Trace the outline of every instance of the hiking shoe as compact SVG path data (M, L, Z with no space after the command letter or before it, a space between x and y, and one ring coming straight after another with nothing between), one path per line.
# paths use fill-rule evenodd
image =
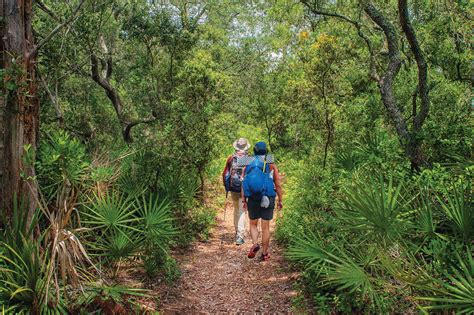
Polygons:
M265 254L262 253L261 258L260 256L260 261L262 261L262 262L270 260L270 255L269 253Z
M249 251L247 256L249 257L247 258L254 258L256 254L259 250L260 248L259 244L254 244Z
M237 245L241 245L245 243L243 242L245 242L243 238L239 237L237 237L235 243Z

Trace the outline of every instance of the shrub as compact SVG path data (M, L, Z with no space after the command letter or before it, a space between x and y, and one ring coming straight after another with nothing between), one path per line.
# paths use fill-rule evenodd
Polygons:
M356 182L354 186L348 189L344 192L345 196L341 203L344 205L336 210L338 218L352 228L360 230L368 234L367 237L373 237L375 242L389 242L398 239L406 231L411 223L403 219L401 215L404 210L403 196L401 196L402 182L395 186L393 184L393 180L391 177L386 185L384 178L380 177L377 181L372 178L364 181Z
M90 314L136 314L144 312L138 308L134 302L139 297L147 296L147 290L126 287L118 285L95 284L91 284L78 296L75 304L72 308L75 312L81 314L85 311Z
M336 187L310 185L303 175L294 183L290 182L290 189L300 191L289 196L284 218L279 220L277 236L289 245L287 256L303 270L302 281L313 297L315 304L334 312L376 312L412 311L418 307L429 311L436 310L455 311L461 313L472 313L472 239L472 192L465 173L449 177L447 170L439 168L413 175L397 172L386 179L381 176L365 175L370 168L364 166L347 173L332 174ZM328 206L315 194L333 196L333 201ZM299 196L302 191L307 196Z
M86 174L89 164L85 146L77 140L73 138L63 131L56 131L48 135L41 143L39 147L36 168L38 176L39 185L47 200L59 199L60 194L65 194L76 193L78 189L82 187L86 178Z
M452 266L449 270L443 271L443 278L432 278L432 282L429 286L430 296L419 297L420 300L432 302L431 306L425 306L424 309L428 311L439 310L452 310L462 314L474 313L474 260L472 254L472 248L467 247L463 256L458 253L455 254L457 261L456 266Z
M463 241L468 244L474 240L474 209L472 199L472 191L470 183L462 183L454 185L452 189L450 190L445 189L442 196L436 196L443 213L448 220L448 223L452 229L452 233L458 236Z
M158 260L157 255L168 256L169 243L177 232L170 211L170 204L166 199L162 199L152 194L133 197L124 197L122 193L110 192L102 196L95 195L85 206L82 215L86 218L84 224L94 236L94 241L88 245L105 263L110 262L117 266L121 260L134 257L141 257L149 275L154 276L153 267Z
M23 201L19 202L14 202L11 222L0 234L0 304L4 308L2 312L20 314L55 312L66 312L59 290L53 293L49 288L48 268L51 258L49 250L43 250L44 234L38 237L35 233L35 228L38 224L41 213L39 210L35 212L32 218L28 220L28 212Z

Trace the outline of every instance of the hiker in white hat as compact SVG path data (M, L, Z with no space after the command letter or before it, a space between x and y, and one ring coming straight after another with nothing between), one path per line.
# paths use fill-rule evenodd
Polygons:
M246 227L246 216L241 195L242 177L242 173L244 166L239 166L237 162L239 158L248 155L248 150L251 146L248 140L244 138L240 138L234 142L233 145L235 152L227 158L226 164L222 175L224 184L227 192L230 191L234 209L234 225L236 233L235 236L235 245L242 245L244 242Z

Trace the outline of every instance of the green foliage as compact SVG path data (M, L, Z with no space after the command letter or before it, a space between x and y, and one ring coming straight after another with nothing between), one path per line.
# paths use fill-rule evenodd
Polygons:
M295 245L289 248L288 255L289 258L304 264L316 272L317 275L322 278L322 285L326 286L330 285L335 287L339 290L348 290L349 293L360 292L363 297L368 296L372 302L375 298L374 291L372 287L370 275L365 272L363 267L357 264L340 248L333 244L331 251L324 249L325 246L319 245L321 237L316 237L314 234L305 238L296 238L294 241Z
M170 212L174 218L179 231L175 239L175 244L182 247L188 246L193 241L197 238L206 238L210 235L210 230L215 221L216 212L212 209L203 206L200 201L195 198L198 194L199 188L195 178L189 177L189 174L181 173L181 175L175 177L170 174L169 176L163 176L159 182L158 191L161 196L166 196L169 201Z
M400 193L402 188L402 181L396 186L393 185L393 178L391 177L386 185L383 177L376 181L372 178L368 180L359 180L354 187L352 187L345 192L345 197L343 201L344 206L336 210L338 217L348 225L355 229L358 229L367 233L368 237L373 237L377 241L386 242L394 239L398 239L402 235L409 225L408 221L401 219L400 215L404 209L404 203L401 199Z
M174 225L174 220L170 213L170 204L166 199L161 200L154 195L150 195L147 200L146 196L137 197L136 202L139 206L138 213L140 220L140 227L144 236L142 257L143 265L146 272L149 278L154 278L159 271L164 274L166 279L171 283L179 278L180 272L175 260L169 255L169 244L171 239L178 235L178 231Z
M82 214L86 219L83 224L95 235L95 241L88 246L106 262L110 261L117 264L120 260L138 256L142 256L149 275L154 274L151 269L150 259L157 260L157 255L168 256L169 241L177 234L170 211L170 203L151 194L148 196L142 195L134 197L126 197L113 192L108 192L102 196L96 195L86 205Z
M469 172L450 174L448 169L438 167L413 175L400 171L389 177L365 175L367 171L373 169L375 161L357 168L347 168L336 160L332 173L322 174L317 163L286 163L287 170L292 175L285 188L290 191L284 216L278 220L277 238L288 245L288 258L295 262L303 271L301 280L308 292L313 296L314 307L320 307L328 311L355 312L388 312L421 308L428 310L452 310L469 313L471 303L470 254L471 201L471 190L465 177L470 178ZM409 302L408 295L416 297L421 304ZM322 185L330 177L332 185ZM467 254L459 254L468 245ZM319 179L317 183L312 180L316 173ZM405 290L411 287L411 294Z
M433 302L432 305L424 307L425 310L454 310L456 313L465 314L474 312L474 261L471 248L468 246L466 252L461 255L456 252L457 266L453 266L450 271L444 271L442 280L438 278L432 279L435 281L430 288L432 295L428 297L420 297L421 300Z
M75 305L76 312L81 314L85 311L89 313L101 313L118 312L122 313L137 312L141 309L137 309L134 304L134 300L140 297L147 296L147 290L126 287L118 285L113 285L95 284L86 288L82 294L77 298L77 305Z
M50 252L42 249L44 235L36 236L35 228L39 222L41 211L36 211L29 219L26 204L24 200L14 203L11 223L0 234L0 303L7 314L10 312L17 314L42 313L54 313L58 314L65 313L65 306L62 300L57 300L48 289L47 282L47 263L50 258ZM53 303L44 303L48 300Z
M399 44L402 65L393 83L394 100L411 138L420 144L419 157L425 162L418 174L411 172L404 139L400 139L394 122L383 105L378 84L372 79L374 67L381 75L387 68L386 42L381 32L372 32L373 24L358 3L319 1L292 2L284 0L256 2L198 1L192 3L118 0L112 2L86 1L77 17L44 44L35 64L42 78L38 94L41 106L41 139L37 153L36 174L50 218L40 220L41 229L84 236L84 246L100 260L104 269L116 273L123 260L135 266L141 263L150 278L162 273L171 282L180 274L169 248L188 245L197 238L208 238L215 218L215 193L212 189L236 138L247 137L252 143L264 139L275 153L284 177L285 192L283 217L277 219L277 240L290 247L290 258L302 261L302 281L321 312L362 313L415 312L418 307L469 312L473 309L462 306L471 292L470 256L455 254L472 243L474 230L471 187L473 139L471 57L472 14L467 1L454 2L418 1L409 4L410 19L428 67L429 113L421 129L415 132L415 115L421 109L416 62L409 46ZM70 2L46 0L35 6L33 28L39 38L45 38L74 7ZM1 255L32 265L36 252L47 256L49 246L40 243L40 251L29 243L34 241L18 234ZM123 304L126 289L108 288L93 290L84 306L101 300L89 310L106 312L112 304ZM29 97L18 62L0 74L8 93ZM395 27L400 43L406 44L395 2L373 2ZM115 94L90 77L91 52L98 57L108 85ZM131 125L134 143L123 143L123 126ZM34 160L34 146L25 146L26 163ZM311 8L340 15L326 16L312 12ZM110 99L119 96L121 110ZM26 279L14 278L22 288ZM56 265L58 257L44 263ZM33 294L26 289L18 297ZM454 301L439 300L443 294ZM427 298L413 303L413 297Z
M435 220L433 211L432 204L426 195L426 193L420 188L421 194L419 200L418 216L417 216L415 224L415 228L419 230L426 238L434 238L436 234L437 224Z
M95 195L89 203L85 205L85 211L81 211L81 215L85 218L84 225L89 228L91 232L98 236L95 241L90 243L91 249L98 255L104 258L105 262L117 262L124 258L128 258L136 254L139 249L140 243L140 237L139 230L133 225L139 221L134 215L137 210L134 206L133 199L122 196L117 193L111 193L107 192L104 196Z
M216 214L216 210L205 206L202 206L195 209L190 215L191 223L188 228L190 231L194 231L198 237L198 238L206 240L211 236L211 229L215 223Z
M50 133L46 139L42 140L38 154L38 160L36 167L38 174L38 180L43 192L48 200L55 198L66 188L78 189L83 185L86 178L87 169L89 165L87 156L85 146L76 139L71 137L64 130Z
M166 282L171 285L178 280L181 275L181 271L175 259L169 255L169 253L164 251L159 248L156 248L148 254L142 257L143 261L143 266L148 277L153 280L156 276L160 274L164 275Z
M5 242L0 243L3 249L0 258L2 267L0 269L2 274L1 279L2 284L0 290L1 294L0 303L5 306L6 305L9 311L21 312L29 310L33 311L38 308L43 298L44 290L43 268L38 244L34 242L25 239L21 244L17 244L17 249L13 248Z
M437 199L444 214L448 219L453 230L462 240L468 244L474 239L474 211L472 199L472 191L470 183L462 183L457 185L456 185L449 191L445 190L444 197L437 196Z
M360 159L358 155L353 151L343 151L335 153L335 163L337 168L350 172L356 170L360 163Z
M166 241L173 237L176 233L176 232L173 226L173 220L170 214L170 203L165 199L161 200L154 195L150 195L147 200L146 196L136 197L135 202L139 205L138 210L138 216L141 222L140 223L141 228L146 238L164 250L165 248Z
M335 227L328 221L333 219L328 211L334 199L334 179L328 170L323 170L319 158L308 157L305 161L286 161L282 167L289 175L285 181L285 191L291 192L285 198L285 204L284 213L282 217L278 219L277 224L276 236L281 242L289 243L296 236L305 234L307 230L314 231L319 231L323 234L332 235ZM300 209L294 212L293 209Z
M37 220L28 223L26 207L24 206L23 202L19 203L15 202L13 212L12 225L1 234L1 251L0 255L1 271L0 304L7 306L7 310L20 312L30 310L34 311L38 306L43 297L44 292L41 288L44 283L42 276L42 265L39 242L32 239L35 224Z
M128 232L136 231L136 229L131 225L139 219L133 216L137 210L134 206L133 199L125 197L113 192L108 192L103 196L96 195L84 206L88 211L83 211L83 215L87 218L84 223L92 227L92 229L100 230L106 233L110 230L113 233L124 235Z

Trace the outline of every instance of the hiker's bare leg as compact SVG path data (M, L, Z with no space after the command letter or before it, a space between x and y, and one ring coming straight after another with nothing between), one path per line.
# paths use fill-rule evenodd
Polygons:
M261 221L262 237L263 253L265 254L269 253L268 252L270 237L270 233L269 229L270 221L268 220L264 220L262 219Z
M250 232L253 244L259 243L258 242L258 223L259 219L254 220L250 219Z

